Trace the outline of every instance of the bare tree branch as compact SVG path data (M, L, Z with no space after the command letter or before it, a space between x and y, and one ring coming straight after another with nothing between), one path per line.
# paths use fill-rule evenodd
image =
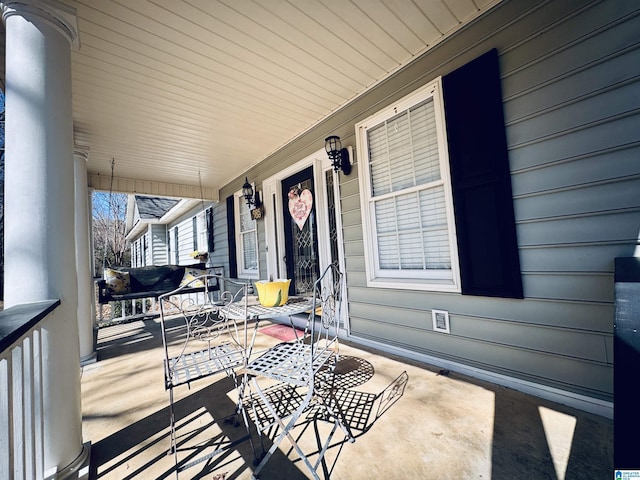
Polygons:
M95 270L97 275L102 275L103 269L115 266L128 266L130 262L130 254L126 240L126 225L125 220L127 201L127 195L117 193L111 194L107 192L93 192L93 226L94 246Z

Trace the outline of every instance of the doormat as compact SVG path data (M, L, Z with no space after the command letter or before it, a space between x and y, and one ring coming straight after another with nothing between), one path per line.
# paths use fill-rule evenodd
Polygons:
M301 338L304 332L286 325L278 324L274 324L269 326L265 327L259 329L259 332L285 342L294 340L297 338Z

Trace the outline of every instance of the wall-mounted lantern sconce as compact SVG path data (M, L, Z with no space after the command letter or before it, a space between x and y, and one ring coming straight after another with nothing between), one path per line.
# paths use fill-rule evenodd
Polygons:
M256 220L262 218L264 214L264 209L261 202L259 193L260 192L256 191L254 196L254 191L251 185L248 181L248 177L245 177L245 182L242 187L242 195L251 211L251 215L252 219ZM253 209L251 208L253 205Z
M351 171L351 167L349 151L347 148L342 148L340 137L333 135L335 136L330 136L325 139L325 149L332 164L334 171L342 170L345 175L349 175Z
M259 197L259 192L255 192L255 197L252 185L248 182L248 178L245 176L245 182L242 187L242 195L246 202L248 207L251 208L252 206L259 207L261 206L260 195Z

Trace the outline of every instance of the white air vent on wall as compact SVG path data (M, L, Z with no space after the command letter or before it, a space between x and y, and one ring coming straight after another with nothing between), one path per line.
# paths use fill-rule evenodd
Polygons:
M448 311L440 310L436 310L432 310L432 314L433 330L437 332L450 333L449 315Z

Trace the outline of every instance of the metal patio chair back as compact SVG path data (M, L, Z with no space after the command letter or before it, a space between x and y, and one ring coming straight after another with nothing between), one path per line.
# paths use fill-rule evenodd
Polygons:
M161 314L160 318L164 355L164 378L165 388L169 393L170 433L171 444L169 453L173 453L176 466L176 474L221 452L217 452L184 465L179 464L178 454L179 448L176 432L176 417L174 405L174 389L183 386L189 387L192 383L218 374L223 374L232 378L237 389L240 381L236 371L247 364L246 341L246 323L230 319L224 313L225 305L240 301L247 296L247 285L238 283L217 275L208 274L188 279L175 290L159 297ZM247 433L240 441L251 440L247 418L239 400L234 415L242 415ZM194 287L204 287L204 293L182 293ZM236 286L234 290L219 291L219 285L232 288ZM213 285L218 294L214 294Z
M353 437L335 400L332 396L331 378L338 353L338 338L342 275L336 266L330 264L314 284L312 307L310 311L304 335L294 341L280 343L270 348L257 358L249 362L246 371L251 378L251 394L247 401L251 407L252 419L261 433L274 429L278 432L271 446L254 471L253 478L258 478L260 472L284 438L288 439L315 479L319 479L317 472L334 433L340 428L351 442ZM322 445L319 438L319 454L313 465L291 432L295 425L311 409L322 412L315 418L333 423L333 428Z

